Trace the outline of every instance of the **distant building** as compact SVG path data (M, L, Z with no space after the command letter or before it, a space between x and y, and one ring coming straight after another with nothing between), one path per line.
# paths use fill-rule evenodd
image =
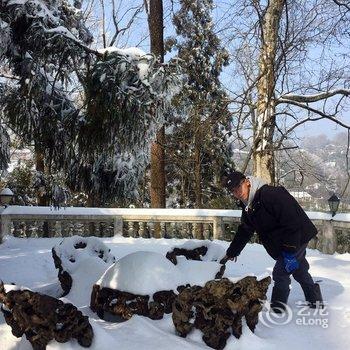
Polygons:
M303 190L299 189L290 189L289 191L290 193L298 202L305 210L320 210L322 211L327 210L328 204L324 199L320 198L318 198Z
M299 201L299 200L302 201L309 202L313 200L313 197L308 193L304 191L289 191L292 196Z

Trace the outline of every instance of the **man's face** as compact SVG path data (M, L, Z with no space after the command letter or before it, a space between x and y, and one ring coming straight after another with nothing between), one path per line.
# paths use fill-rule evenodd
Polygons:
M250 185L251 187L249 180L247 179L243 179L238 186L235 187L231 192L236 199L247 202L249 197Z

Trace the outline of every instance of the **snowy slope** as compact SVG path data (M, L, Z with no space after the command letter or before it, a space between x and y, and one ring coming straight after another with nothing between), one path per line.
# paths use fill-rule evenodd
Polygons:
M328 303L323 315L317 314L308 314L309 310L298 307L296 303L303 300L303 295L299 286L293 281L289 304L293 313L290 320L269 318L266 312L261 312L261 320L254 334L244 325L243 336L238 340L231 336L225 349L232 350L260 349L267 350L282 349L301 350L315 348L322 350L335 349L340 350L347 349L350 342L350 254L325 255L313 250L308 250L311 272L316 280L322 280L321 285L325 301ZM166 315L163 320L155 321L139 316L135 316L127 322L116 324L109 323L99 319L89 308L88 293L80 292L78 287L72 295L68 294L64 301L79 301L80 310L89 316L95 335L91 350L101 350L115 348L126 350L143 349L147 350L162 349L176 350L195 349L209 349L201 339L201 333L197 330L184 339L176 336L170 315ZM40 239L18 239L10 237L0 247L0 278L6 283L14 283L28 287L34 290L50 290L53 294L57 283L57 275L51 255L51 248L62 240L60 238ZM260 245L249 244L239 258L237 263L228 262L225 276L235 279L243 275L252 274L259 276L271 274L274 261L268 256ZM157 252L164 255L175 246L180 246L188 240L164 239L138 239L117 237L101 239L111 250L111 254L120 258L137 251ZM27 339L15 339L0 312L0 350L28 350L32 348ZM189 262L184 269L194 277L209 275L204 262L202 271L198 262ZM74 350L83 349L74 341L62 344L53 341L48 345L47 350L59 349ZM226 250L228 242L214 241ZM83 288L84 292L93 281L86 280ZM268 293L272 293L270 287ZM83 276L83 272L78 275Z

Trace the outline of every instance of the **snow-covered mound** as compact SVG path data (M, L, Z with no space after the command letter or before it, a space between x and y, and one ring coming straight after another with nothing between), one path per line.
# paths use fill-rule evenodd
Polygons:
M222 265L216 262L208 261L202 261L188 260L184 257L177 257L178 264L176 266L182 273L184 277L184 284L204 286L204 284L210 280L215 279L217 273L219 272Z
M152 295L158 291L171 290L175 291L178 286L183 284L184 277L180 270L161 254L153 252L140 251L127 255L118 261L107 270L97 283L101 288L105 287L135 294L144 295Z
M64 293L71 302L77 306L89 305L92 287L103 274L111 264L115 263L115 257L110 253L110 249L96 237L86 237L75 236L66 238L53 248L53 256L56 268L59 270L58 276Z
M105 272L109 265L108 265L99 259L87 259L82 263L80 263L78 267L72 275L72 286L70 292L66 296L67 299L75 305L81 307L79 306L89 305L93 286L96 282Z
M176 266L162 255L158 253L140 251L128 255L119 260L107 270L97 283L101 288L105 287L135 294L142 295L152 295L158 291L171 290L176 291L177 287L184 284L199 285L203 286L208 281L214 279L222 265L213 261L198 261L188 260L184 257L178 257L178 263ZM183 246L192 250L192 245L188 244Z
M105 263L110 264L115 263L115 258L111 253L110 255L110 250L101 240L96 237L89 237L74 236L70 237L67 237L53 248L56 254L61 260L63 269L69 273L74 273L79 267L81 263L85 263L85 260L93 258L99 259Z

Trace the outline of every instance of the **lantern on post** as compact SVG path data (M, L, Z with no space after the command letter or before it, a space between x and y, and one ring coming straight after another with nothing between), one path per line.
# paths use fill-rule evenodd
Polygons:
M340 200L336 194L334 192L331 197L328 200L330 210L332 214L332 217L334 217L337 211L339 206Z
M11 201L14 195L10 188L4 188L0 193L0 204L5 206L6 207Z

